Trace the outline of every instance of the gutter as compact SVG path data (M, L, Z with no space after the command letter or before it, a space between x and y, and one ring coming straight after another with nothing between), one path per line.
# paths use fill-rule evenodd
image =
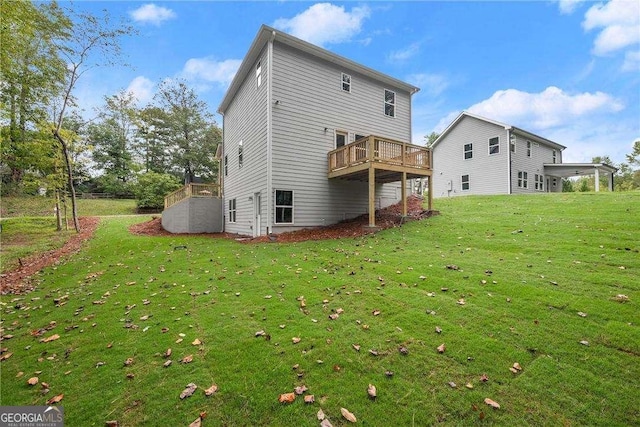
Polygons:
M512 127L505 127L507 134L507 150L508 156L507 154L508 164L508 176L507 183L508 187L507 190L508 190L507 194L512 194L512 163L511 140L511 135L516 136L512 132Z
M274 67L273 66L273 43L276 37L276 31L273 29L268 43L267 86L267 159L267 186L266 203L267 203L265 211L267 216L266 221L266 234L269 235L272 230L272 221L274 214L272 211L273 203L272 161L272 135L273 101L272 76ZM260 234L260 230L258 230L258 234Z

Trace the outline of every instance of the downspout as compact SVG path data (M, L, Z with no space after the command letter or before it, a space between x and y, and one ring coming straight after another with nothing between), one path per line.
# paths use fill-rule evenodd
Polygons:
M511 147L511 129L512 128L508 127L506 128L507 134L507 149L508 169L507 167L508 172L508 176L507 183L508 187L507 190L508 190L507 194L512 194L512 161L511 154L512 156Z
M272 212L273 206L273 193L272 170L272 113L273 103L272 76L274 67L272 63L273 59L273 43L277 33L273 31L268 43L267 86L267 157L267 191L266 210L266 232L268 236L272 231L272 223L274 212Z
M224 171L226 167L225 156L225 130L226 130L224 113L220 112L222 119L222 145L221 156L219 160L218 167L218 172L219 196L222 200L221 228L222 232L226 231L225 230L225 213L226 203L224 191Z

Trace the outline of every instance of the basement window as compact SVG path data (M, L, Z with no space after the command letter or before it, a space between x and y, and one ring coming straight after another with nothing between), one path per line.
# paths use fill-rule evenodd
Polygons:
M276 190L275 195L275 224L293 224L293 191L285 190Z
M468 174L466 175L462 175L461 180L462 185L461 186L462 191L466 191L470 190L470 179Z
M236 216L237 212L236 207L236 200L235 198L229 200L228 213L228 218L230 223L236 223Z

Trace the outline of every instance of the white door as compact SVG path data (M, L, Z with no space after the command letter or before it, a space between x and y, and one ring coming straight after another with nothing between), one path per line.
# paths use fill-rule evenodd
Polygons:
M261 232L261 195L259 192L254 194L254 199L253 197L254 202L253 211L254 212L253 219L253 237L260 236Z

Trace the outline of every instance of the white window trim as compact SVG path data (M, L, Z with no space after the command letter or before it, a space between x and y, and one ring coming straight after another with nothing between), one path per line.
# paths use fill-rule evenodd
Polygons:
M295 194L294 190L275 189L274 192L274 212L273 210L274 216L274 225L295 225ZM292 202L291 206L285 205L278 205L276 196L278 191L283 191L291 192L291 198ZM277 213L277 207L291 208L291 222L278 222Z
M557 161L557 152L554 148L552 151L552 162L554 165Z
M526 141L527 157L530 158L532 157L533 146L533 143L529 140Z
M237 205L236 198L229 200L228 213L228 222L231 223L236 223L237 221Z
M258 61L256 67L256 88L260 88L262 83L262 72L261 61Z
M468 174L466 174L461 176L461 191L470 191L470 175ZM464 186L465 183L466 183L469 188L465 189ZM467 178L466 182L464 179L465 175Z
M473 158L473 143L463 144L463 160L472 160ZM466 155L468 151L471 155L468 159L466 156ZM467 152L466 148L467 144L468 145L471 147Z
M344 146L348 145L350 143L349 140L349 134L347 131L339 130L335 130L334 133L334 147L335 149L339 148L337 145L338 134L339 135L344 135L345 139L345 143Z
M500 140L499 136L495 137L492 137L488 139L488 155L492 156L495 155L499 155L500 153ZM491 149L492 147L491 142L493 139L497 139L498 141L497 145L494 146L497 147L497 152L495 153L491 153Z
M518 171L518 180L517 184L518 188L528 189L528 173L525 171Z
M384 89L384 113L385 117L396 118L397 114L396 115L397 101L397 93L394 91L388 89ZM389 92L393 93L393 102L387 102L386 96L387 92ZM393 115L388 115L387 112L387 105L391 105L393 108Z
M343 72L342 74L341 72L341 90L344 92L351 93L352 83L352 76ZM347 78L348 76L348 90L345 90L344 87L345 83L347 83L344 79L346 75Z

